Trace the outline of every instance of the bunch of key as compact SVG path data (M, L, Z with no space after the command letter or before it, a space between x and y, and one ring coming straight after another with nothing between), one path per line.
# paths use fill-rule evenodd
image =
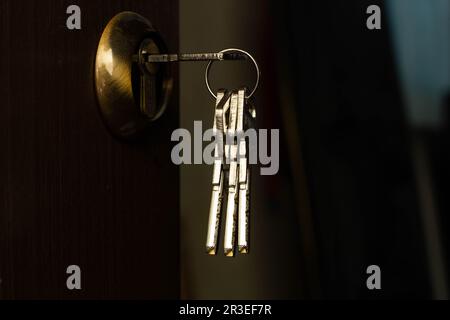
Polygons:
M221 89L217 93L216 98L213 129L216 139L214 154L211 203L210 207L206 245L207 254L216 255L221 222L222 204L226 202L225 219L225 230L223 239L224 255L231 257L235 255L236 232L237 234L237 245L239 253L249 253L249 224L250 202L250 171L248 157L249 147L244 135L245 130L254 127L255 119L255 110L246 97L247 88L229 91Z

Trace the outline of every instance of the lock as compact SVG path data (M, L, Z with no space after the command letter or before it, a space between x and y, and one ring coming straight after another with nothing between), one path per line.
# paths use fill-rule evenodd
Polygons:
M166 47L161 37L149 21L137 13L129 12L122 12L113 17L109 22L103 32L97 50L95 65L95 85L100 112L104 122L114 136L127 139L135 137L144 131L150 123L159 118L166 108L173 86L173 81L170 70L170 64L160 64L147 61L147 56L153 54L161 54L166 53Z

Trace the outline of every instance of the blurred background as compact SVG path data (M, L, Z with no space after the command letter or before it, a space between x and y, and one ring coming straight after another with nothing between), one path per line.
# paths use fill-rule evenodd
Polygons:
M388 0L294 1L252 0L242 1L180 0L180 52L212 52L231 47L247 50L257 59L262 72L262 80L255 97L258 128L280 129L280 171L274 176L253 175L250 254L226 259L222 254L212 257L205 254L204 246L210 200L212 167L205 165L186 165L181 167L181 232L182 298L202 299L389 298L448 298L448 229L450 165L449 131L450 89L450 2L446 0ZM205 129L212 126L214 101L207 91L203 80L205 66L199 62L180 65L180 126L193 132L193 121L202 120ZM214 64L211 79L214 87L236 88L243 84L251 86L254 80L254 72L249 62L223 62ZM374 4L381 6L382 30L370 30L366 27L367 7ZM368 290L366 268L373 264L380 266L382 290Z

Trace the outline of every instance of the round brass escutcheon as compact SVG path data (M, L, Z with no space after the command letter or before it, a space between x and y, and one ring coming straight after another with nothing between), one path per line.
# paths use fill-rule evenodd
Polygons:
M173 82L168 65L161 66L143 62L141 53L152 54L166 53L166 47L160 36L148 20L138 14L131 12L122 12L113 17L109 22L103 32L97 50L95 65L95 85L100 111L104 121L112 134L120 138L132 138L144 131L150 123L160 117L166 108L171 91Z

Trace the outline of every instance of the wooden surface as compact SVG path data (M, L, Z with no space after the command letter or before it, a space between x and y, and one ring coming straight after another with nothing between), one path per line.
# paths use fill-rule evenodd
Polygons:
M178 243L178 168L170 162L170 135L178 125L178 98L176 85L168 111L154 124L145 140L130 145L113 139L102 123L96 103L93 76L96 49L102 30L112 16L122 11L132 10L148 18L162 34L170 50L178 51L178 1L154 1L148 0L130 1L77 1L82 13L82 30L72 32L66 28L66 9L70 1L23 1L2 0L0 6L0 299L90 298L175 298L179 296ZM73 264L80 265L82 272L82 291L66 289L66 267Z

